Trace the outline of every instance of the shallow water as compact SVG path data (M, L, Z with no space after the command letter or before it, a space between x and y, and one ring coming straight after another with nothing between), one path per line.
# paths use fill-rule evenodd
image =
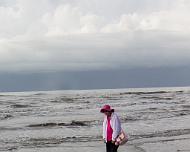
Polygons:
M0 151L31 152L53 152L67 152L71 151L76 152L81 152L88 151L93 152L97 151L101 152L105 152L105 146L101 139L102 129L102 123L103 115L99 113L100 108L107 103L114 107L121 119L122 127L127 133L129 137L129 142L125 145L119 147L119 152L125 151L130 152L185 152L190 151L190 88L152 88L148 89L121 89L109 90L65 91L33 92L11 93L0 93Z

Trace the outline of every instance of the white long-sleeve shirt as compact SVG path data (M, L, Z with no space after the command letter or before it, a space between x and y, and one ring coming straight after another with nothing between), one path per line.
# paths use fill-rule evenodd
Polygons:
M120 133L121 131L121 124L118 116L116 115L118 114L112 113L110 123L111 127L113 130L112 136L112 140L115 141L115 140ZM107 143L107 116L104 117L103 126L103 139L105 139Z

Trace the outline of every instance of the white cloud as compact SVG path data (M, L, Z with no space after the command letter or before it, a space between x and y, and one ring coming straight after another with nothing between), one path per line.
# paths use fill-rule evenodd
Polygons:
M122 12L117 9L120 14L115 18L110 18L104 11L105 15L100 15L97 10L91 11L88 9L93 7L92 4L94 5L94 8L100 7L106 11L115 6L120 6L131 3L128 3L132 0L123 1L125 0L119 0L118 2L110 1L110 6L107 0L102 2L98 1L80 1L83 5L87 7L86 10L81 5L78 1L70 1L73 3L69 4L69 1L62 1L65 3L58 3L54 8L52 2L53 1L45 0L36 1L34 0L17 0L17 3L12 6L0 6L0 21L5 24L0 24L0 29L1 37L5 38L6 37L16 36L25 34L29 31L34 31L30 29L36 29L39 33L42 29L42 35L49 35L49 36L74 34L93 33L109 32L110 33L119 32L123 32L141 30L162 30L171 31L190 32L190 20L188 16L190 12L190 5L188 0L170 0L171 6L168 6L168 0L165 4L167 8L158 10L158 8L153 11L146 11L139 13L138 10L129 13L124 11L125 10L121 8ZM152 3L147 0L144 0L145 5L148 2ZM159 1L162 5L164 4L162 0Z
M19 27L20 22L18 21L20 17L19 11L14 8L8 7L0 7L0 35L1 35L0 37L7 37L14 36L19 33L21 29ZM17 31L14 30L16 29Z
M0 23L0 39L0 70L57 70L89 68L115 68L141 66L177 66L189 64L190 55L189 51L190 29L190 2L187 0L168 0L167 1L160 0L160 5L154 5L148 0L144 0L144 8L147 8L147 2L150 2L151 9L143 11L143 6L137 6L138 10L133 6L125 5L130 3L138 4L137 1L126 0L112 1L98 1L62 0L56 1L56 3L49 0L17 0L17 2L12 4L0 6ZM116 12L112 12L115 4ZM125 11L127 7L129 11ZM100 6L100 11L97 10Z
M73 34L78 33L80 28L80 20L81 12L77 9L79 8L73 8L69 5L61 5L56 8L56 10L51 14L49 13L44 16L43 20L47 27L48 27L48 31L47 35L58 35Z
M186 32L190 33L190 18L188 18L188 14L190 14L190 9L189 11L190 6L188 1L177 1L175 5L174 4L172 8L165 10L163 10L152 12L148 14L139 14L135 13L129 14L123 14L117 22L109 24L104 27L102 31L105 32L111 32L109 33L116 32L123 32L141 30L141 31L152 30L164 31L179 32L188 33Z
M48 28L48 32L45 34L48 36L53 36L75 34L94 33L96 33L100 31L100 29L103 25L103 18L98 16L94 14L86 14L82 13L80 9L77 7L72 7L72 6L68 4L64 4L57 7L54 12L45 14L43 17L43 22Z
M81 33L99 33L101 31L101 27L103 26L104 19L96 15L88 14L89 15L82 16L80 20L81 24Z

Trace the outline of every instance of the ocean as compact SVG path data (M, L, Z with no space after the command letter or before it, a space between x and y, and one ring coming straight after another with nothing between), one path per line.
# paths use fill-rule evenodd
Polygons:
M127 144L119 147L118 152L190 152L190 87L184 87L182 88L159 88L125 89L95 90L81 90L77 91L73 90L67 91L49 91L27 92L4 92L0 93L0 151L23 152L98 152L105 152L105 145L102 140L102 127L103 115L99 112L101 107L105 104L110 104L115 110L121 120L123 130L127 133L129 140Z

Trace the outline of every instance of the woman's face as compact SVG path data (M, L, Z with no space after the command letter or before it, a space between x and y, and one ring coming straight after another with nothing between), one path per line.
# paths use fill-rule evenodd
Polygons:
M107 116L111 116L111 112L110 111L106 111L103 113Z

